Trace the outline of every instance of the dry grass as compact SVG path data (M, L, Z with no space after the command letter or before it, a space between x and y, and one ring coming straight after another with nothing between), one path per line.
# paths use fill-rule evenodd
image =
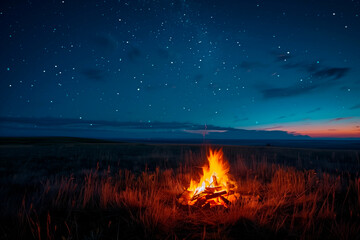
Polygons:
M360 239L360 177L349 174L331 174L319 171L302 169L269 162L265 157L258 159L238 156L231 163L231 171L238 184L238 191L242 197L228 208L199 209L194 207L185 207L178 204L177 199L204 161L203 154L189 151L183 154L185 159L175 168L156 168L153 172L146 169L139 173L122 169L101 168L98 164L95 169L77 175L57 176L46 179L33 191L26 193L12 223L15 228L4 227L2 237L7 238L58 239L137 239L150 238L173 239L232 239L240 237L247 239L260 238L271 238L320 239L324 238L345 239Z

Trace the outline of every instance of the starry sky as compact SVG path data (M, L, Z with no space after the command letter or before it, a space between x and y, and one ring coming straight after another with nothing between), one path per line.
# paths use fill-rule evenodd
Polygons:
M147 0L89 1L51 0L47 1L16 0L0 2L1 49L0 70L0 136L70 136L112 138L199 138L203 137L223 139L272 138L276 139L341 138L360 138L360 1L356 0L231 1L227 0Z

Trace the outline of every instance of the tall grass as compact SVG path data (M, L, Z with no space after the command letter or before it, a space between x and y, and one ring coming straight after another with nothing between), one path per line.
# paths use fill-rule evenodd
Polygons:
M74 175L56 176L46 179L32 191L26 193L17 211L17 217L12 220L17 231L7 226L5 238L60 239L90 239L159 238L176 239L189 238L212 239L255 238L273 237L278 238L314 239L330 238L341 239L360 239L360 178L344 174L334 174L308 169L300 169L269 161L266 157L246 159L238 155L231 162L231 173L238 183L239 200L227 208L218 207L210 209L201 209L178 204L177 200L189 183L191 179L199 173L199 168L205 161L204 152L183 152L184 161L175 168L157 168L149 171L147 167L141 172L107 167L103 168L98 164L96 168Z

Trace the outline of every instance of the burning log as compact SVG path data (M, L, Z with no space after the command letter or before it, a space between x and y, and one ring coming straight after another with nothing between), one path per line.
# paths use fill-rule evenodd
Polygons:
M227 194L227 191L225 190L209 195L206 195L206 199L210 199L222 196L222 195Z
M230 205L231 202L224 197L222 196L220 196L221 200L225 202L226 205Z
M216 206L222 206L227 207L240 196L236 191L237 186L235 181L231 180L231 176L228 174L230 167L228 162L224 161L222 156L223 156L222 150L214 151L210 149L210 152L208 158L208 166L203 166L203 175L198 182L191 180L189 188L187 188L186 193L179 198L179 202L184 205L194 205L199 206L205 208L210 208Z
M222 189L222 186L217 186L219 187L207 187L205 188L205 192L209 192L214 193L214 192Z
M203 192L201 193L200 193L196 195L194 195L191 199L191 201L195 200L204 196L206 196L206 194L207 193Z

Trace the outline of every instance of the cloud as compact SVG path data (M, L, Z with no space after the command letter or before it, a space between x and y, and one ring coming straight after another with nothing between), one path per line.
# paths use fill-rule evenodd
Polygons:
M297 62L299 63L287 63L281 66L285 69L298 69L298 70L306 72L314 77L319 78L329 78L335 80L342 78L350 71L350 68L344 67L333 67L323 66L319 64L311 63Z
M0 117L0 123L12 123L30 125L36 125L39 127L72 127L86 127L90 126L95 127L115 127L131 129L146 129L150 128L163 129L175 129L190 128L197 129L199 126L188 123L164 122L128 122L109 121L103 120L87 120L83 119L63 118L53 118L49 117L45 118L26 118L4 117Z
M341 117L339 118L335 118L328 121L332 122L337 121L341 121L351 119L354 117Z
M304 86L304 82L302 85L298 83L291 85L287 87L269 88L265 88L261 87L260 90L262 94L265 99L278 98L283 98L301 95L309 93L316 89L324 89L335 84L339 84L341 81L336 81L346 76L346 75L350 70L350 68L344 67L332 67L322 66L319 64L308 63L298 62L291 62L282 65L283 68L288 69L296 69L307 72L312 80L311 85ZM293 58L293 56L289 54L276 54L276 61L284 60L283 61Z
M26 125L35 125L39 127L69 127L71 128L84 127L88 128L89 126L96 127L113 127L129 129L137 129L141 130L150 129L179 129L200 130L204 129L205 125L193 124L194 123L172 122L161 122L137 121L139 122L131 121L125 121L121 122L117 121L97 120L92 120L69 118L53 118L49 117L39 118L15 117L0 117L0 124L9 123L13 124ZM207 125L207 129L213 129L220 128L212 125ZM232 128L222 128L223 130L227 130Z
M0 117L0 129L2 129L2 135L6 134L4 130L10 133L17 132L21 135L35 136L42 132L47 136L55 135L60 136L76 136L80 137L85 136L94 136L101 137L106 131L106 136L110 136L114 138L173 138L182 139L186 138L190 139L194 138L198 138L202 135L209 135L208 139L278 139L309 138L306 136L299 136L283 131L249 130L211 125L206 126L199 124L176 122L135 122L131 121L125 122L98 120L51 118L37 118L15 117Z
M349 108L350 110L359 109L360 109L360 104L356 104L358 105L355 105Z
M312 73L316 77L324 78L328 78L339 79L343 77L347 74L350 69L349 68L333 67L329 68L328 67L321 69Z
M185 129L184 131L188 133L191 133L200 134L204 136L209 134L212 133L223 133L229 131L227 130L189 130Z
M264 99L278 98L289 97L295 96L303 94L310 92L315 89L319 87L319 85L313 84L315 85L304 87L293 86L281 88L273 88L263 89L261 90Z
M93 68L90 68L83 70L82 73L84 76L91 80L102 81L104 78L104 72L101 70Z
M279 126L275 126L266 128L262 128L259 130L266 130L264 131L274 130L278 130L284 127L280 125Z
M305 113L313 113L321 110L321 108L319 107L316 108L311 110Z

